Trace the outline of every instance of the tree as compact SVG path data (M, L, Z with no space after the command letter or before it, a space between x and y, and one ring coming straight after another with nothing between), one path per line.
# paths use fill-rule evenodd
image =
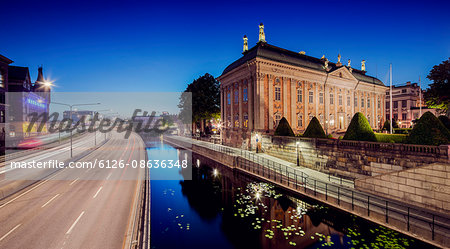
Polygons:
M219 82L210 74L207 73L189 84L183 94L181 95L178 107L181 108L180 117L185 124L192 122L196 123L215 118L220 117L220 93Z
M390 121L388 120L387 119L384 123L383 128L382 126L382 130L385 130L390 131ZM398 120L393 120L393 128L399 128L398 124Z
M424 94L424 98L427 105L432 108L438 108L448 115L449 115L450 99L450 57L448 60L444 61L440 64L434 66L427 77L427 78L433 82Z
M295 136L295 135L289 123L285 117L283 117L279 122L279 123L274 133L275 136Z
M376 141L376 137L375 134L370 126L369 122L363 114L359 112L357 112L353 117L351 121L343 139L346 140L370 141Z
M327 138L327 137L319 121L316 117L313 117L308 125L308 126L303 135L304 137L317 138Z
M450 120L447 116L443 115L442 115L437 118L443 123L446 128L450 131Z
M414 144L429 145L433 145L448 144L450 141L450 132L435 115L428 111L428 112L424 113L412 130L407 140L408 143Z

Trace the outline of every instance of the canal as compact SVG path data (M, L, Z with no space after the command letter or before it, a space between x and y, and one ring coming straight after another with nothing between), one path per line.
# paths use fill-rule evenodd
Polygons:
M155 142L147 148L149 160L182 160L188 158L192 163L188 169L179 168L151 170L151 248L194 248L198 249L265 248L281 249L286 248L434 248L429 245L397 232L325 205L303 196L280 189L275 186L257 180L248 175L235 171L199 155L175 148L160 142Z

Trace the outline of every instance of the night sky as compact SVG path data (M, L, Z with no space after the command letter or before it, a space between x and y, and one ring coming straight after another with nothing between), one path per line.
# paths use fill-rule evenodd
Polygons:
M410 81L416 82L421 75L424 85L430 82L425 78L432 66L440 63L450 57L450 40L449 1L396 2L364 1L349 2L345 1L295 1L291 3L279 1L222 1L218 2L178 1L87 1L42 1L0 0L0 53L14 61L13 65L30 67L32 80L36 79L38 66L42 64L46 75L56 80L56 91L62 92L75 91L183 91L188 83L207 72L218 77L226 66L241 56L242 48L242 37L245 33L249 38L249 47L254 46L258 39L258 23L264 22L267 43L295 51L305 50L306 54L320 58L324 53L330 61L337 62L337 53L341 53L344 65L350 57L353 67L360 69L360 60L365 59L367 72L388 84L389 63L393 63L394 84L401 84Z

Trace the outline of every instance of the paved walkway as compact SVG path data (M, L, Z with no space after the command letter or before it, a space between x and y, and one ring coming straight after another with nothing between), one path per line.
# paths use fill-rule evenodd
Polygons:
M349 180L338 177L332 176L328 174L305 167L301 166L298 166L294 163L289 162L279 158L263 153L258 153L233 147L226 146L203 141L185 137L177 136L176 139L182 140L185 142L205 147L218 146L225 148L229 151L236 155L241 156L251 161L256 162L261 162L261 159L265 159L269 161L274 162L286 166L290 168L290 172L296 171L297 172L302 172L307 175L308 179L314 179L319 180L323 182L330 182L342 185L350 188L354 188L354 182Z

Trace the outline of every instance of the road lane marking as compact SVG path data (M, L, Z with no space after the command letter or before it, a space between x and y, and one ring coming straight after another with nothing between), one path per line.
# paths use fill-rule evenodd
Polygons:
M0 208L2 208L12 202L26 194L35 189L41 185L45 183L55 177L59 174L63 172L66 169L64 169L60 171L51 177L42 182L30 189L14 198L7 202L1 205L0 204Z
M93 199L96 198L96 197L102 189L102 186L101 186L93 197Z
M74 227L78 222L84 214L84 210L75 221L66 233L66 235L71 233L71 232Z
M107 181L109 179L112 173L113 172L110 172L106 179Z
M43 205L40 207L43 208L56 198L60 195L58 194L55 195L55 196L48 201Z
M0 238L0 242L15 230L20 226L22 225L20 224L17 225L6 234L2 237Z
M74 184L75 182L79 180L79 178L76 179L69 184L70 185Z

